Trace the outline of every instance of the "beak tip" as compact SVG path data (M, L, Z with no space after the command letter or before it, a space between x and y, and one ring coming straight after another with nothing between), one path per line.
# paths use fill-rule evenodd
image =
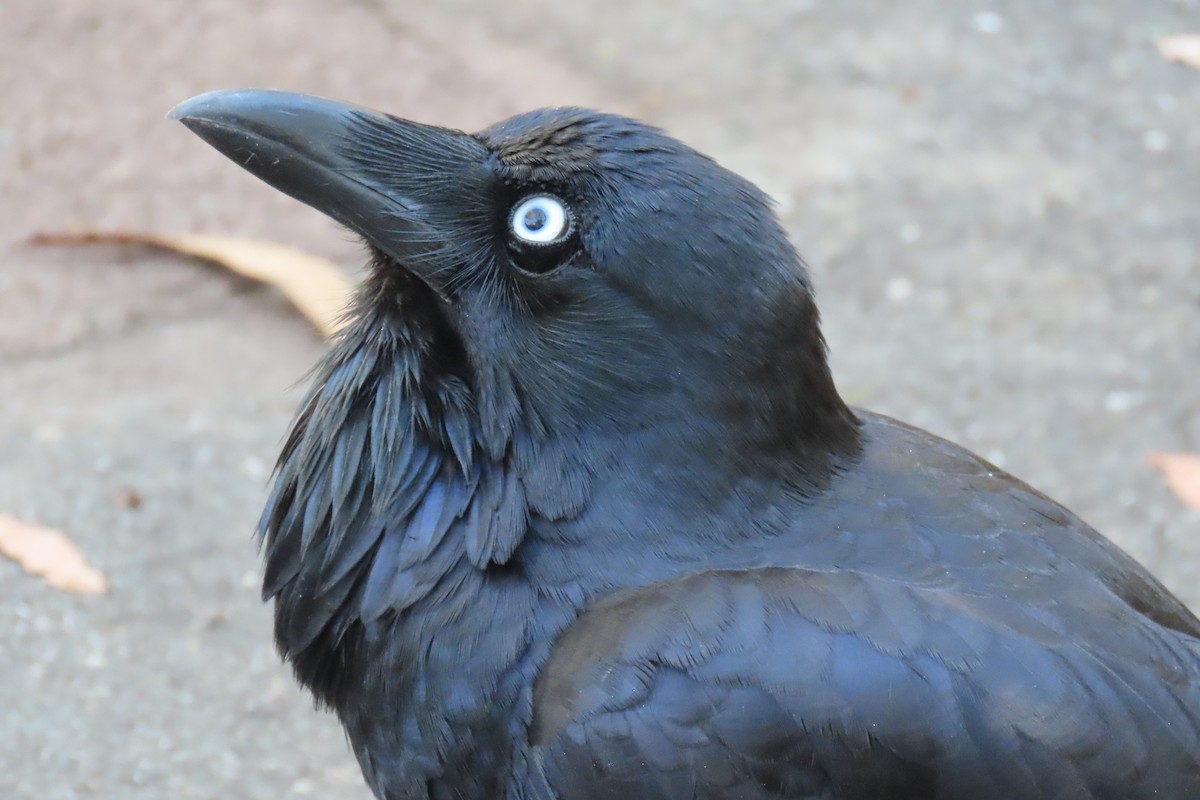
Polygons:
M200 94L183 101L172 108L167 115L168 119L185 122L189 119L204 116L205 108L213 105L213 100L230 93L225 91L213 91Z
M283 94L269 90L236 89L209 91L192 97L179 103L167 113L167 119L178 121L187 124L189 120L211 119L247 108L262 104L274 96Z
M175 106L167 112L166 117L168 120L182 121L187 118L189 111L190 101L185 101Z

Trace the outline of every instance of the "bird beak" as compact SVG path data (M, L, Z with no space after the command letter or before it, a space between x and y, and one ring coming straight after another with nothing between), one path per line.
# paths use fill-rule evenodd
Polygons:
M202 94L179 104L169 114L213 147L268 184L347 226L431 285L443 267L437 256L450 250L465 207L490 176L486 166L488 151L479 141L462 132L410 122L375 111L312 96L267 90L228 90Z

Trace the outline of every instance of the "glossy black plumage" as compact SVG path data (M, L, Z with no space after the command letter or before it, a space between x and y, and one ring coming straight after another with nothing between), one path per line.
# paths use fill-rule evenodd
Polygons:
M957 446L875 414L847 409L833 388L806 272L757 189L658 131L627 119L574 109L534 111L470 136L305 96L251 91L209 94L183 104L174 116L259 177L336 218L366 238L374 256L347 328L321 365L286 444L263 520L267 597L275 599L277 643L301 681L340 716L367 780L379 798L788 798L862 800L1200 798L1200 622L1137 564L1060 506ZM544 193L564 202L571 228L548 246L515 236L509 214L520 201Z

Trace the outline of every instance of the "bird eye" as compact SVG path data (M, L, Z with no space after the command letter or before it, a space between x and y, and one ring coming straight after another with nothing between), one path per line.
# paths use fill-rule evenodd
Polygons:
M552 244L565 238L570 231L571 223L570 213L563 202L551 195L535 195L524 200L515 207L510 218L510 228L514 236L522 242L533 244Z

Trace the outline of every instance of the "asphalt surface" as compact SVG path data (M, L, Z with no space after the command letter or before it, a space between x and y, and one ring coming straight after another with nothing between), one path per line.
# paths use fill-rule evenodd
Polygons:
M332 224L243 175L163 115L176 102L206 89L263 85L336 96L418 119L475 129L515 111L549 103L601 106L655 121L768 189L815 275L838 380L847 398L966 444L1065 503L1150 566L1191 605L1200 606L1200 515L1185 510L1142 463L1148 449L1200 450L1200 72L1162 61L1153 47L1158 36L1200 29L1200 1L1128 0L1051 6L1031 0L970 4L774 0L758 4L539 0L520 4L202 0L178 3L5 0L0 46L0 511L66 530L112 581L108 595L88 598L59 593L0 558L0 798L368 798L336 723L296 690L272 650L251 532L302 375L323 349L320 339L276 294L205 266L135 247L33 248L22 243L35 230L116 229L225 233L290 242L354 268L361 248Z

